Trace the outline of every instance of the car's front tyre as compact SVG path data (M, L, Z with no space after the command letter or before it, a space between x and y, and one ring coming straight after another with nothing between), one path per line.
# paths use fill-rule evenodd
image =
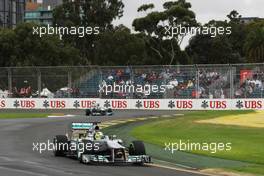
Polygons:
M88 160L86 159L88 158L84 158L84 154L81 154L80 159L79 158L80 163L85 164L90 164L90 161Z

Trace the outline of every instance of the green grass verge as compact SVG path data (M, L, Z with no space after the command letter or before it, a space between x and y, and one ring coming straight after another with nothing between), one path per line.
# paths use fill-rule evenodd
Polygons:
M164 119L151 122L135 127L130 133L133 137L164 148L164 143L174 142L178 142L181 140L186 142L188 141L196 143L204 143L202 142L211 143L220 142L227 143L232 142L232 151L219 151L216 153L211 153L207 151L190 151L190 153L203 156L221 158L223 159L241 161L247 163L246 167L236 166L225 166L224 168L253 173L264 174L264 128L250 128L244 127L209 124L199 124L194 122L194 121L231 115L249 113L255 113L252 111L201 111L197 112L192 112L186 113L184 117L169 119Z
M0 113L0 119L14 119L29 118L45 118L49 116L51 114L41 113Z

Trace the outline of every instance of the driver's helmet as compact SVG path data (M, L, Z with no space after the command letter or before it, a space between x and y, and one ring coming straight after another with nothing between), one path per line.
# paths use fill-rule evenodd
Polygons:
M103 133L98 131L98 132L95 133L94 138L95 140L99 140L103 139Z

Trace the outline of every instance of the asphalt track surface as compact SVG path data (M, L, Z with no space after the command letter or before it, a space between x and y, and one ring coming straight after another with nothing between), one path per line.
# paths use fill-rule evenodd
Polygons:
M52 151L47 151L40 154L37 150L33 151L33 142L46 142L53 139L54 136L60 134L65 134L68 126L71 122L81 122L88 121L87 117L81 115L85 112L79 111L68 111L69 114L76 114L76 117L58 118L21 119L0 120L0 176L73 176L71 175L86 176L199 176L195 174L163 168L146 166L141 167L135 166L110 166L102 165L98 166L81 164L77 161L73 159L60 157L54 157ZM113 119L135 118L145 116L171 114L176 112L154 111L117 111L113 117L93 117L88 120L90 121L105 121Z

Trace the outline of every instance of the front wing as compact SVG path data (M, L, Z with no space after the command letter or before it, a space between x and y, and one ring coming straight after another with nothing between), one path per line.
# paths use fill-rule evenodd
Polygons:
M99 155L88 155L84 154L83 156L82 154L81 160L82 162L87 164L90 163L106 163L104 164L110 163L108 164L120 163L137 164L151 163L151 157L146 155L137 155L133 156L129 155L126 160L122 159L117 159L114 161L108 160L109 156Z

